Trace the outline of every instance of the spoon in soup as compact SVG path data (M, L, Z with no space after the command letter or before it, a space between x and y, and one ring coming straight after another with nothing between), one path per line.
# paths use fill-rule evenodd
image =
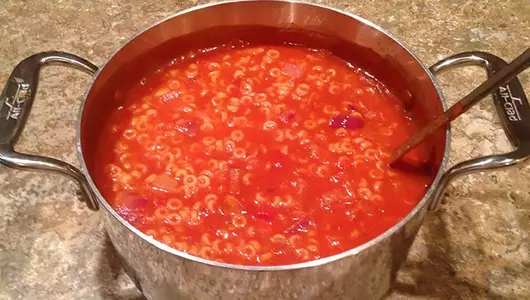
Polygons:
M520 73L530 66L530 48L529 48L502 69L496 72L483 83L452 106L441 115L433 120L426 126L415 133L399 146L391 152L390 161L390 165L393 166L406 154L412 150L417 146L425 139L442 127L446 125L467 111L481 100Z

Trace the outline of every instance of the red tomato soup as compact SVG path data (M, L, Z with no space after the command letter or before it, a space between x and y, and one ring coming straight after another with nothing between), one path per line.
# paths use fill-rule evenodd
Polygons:
M379 82L366 72L324 51L295 46L220 46L219 47L178 57L145 78L130 90L125 103L113 112L99 145L97 159L102 163L95 176L98 189L121 216L147 235L178 250L210 260L246 265L280 265L298 263L334 255L362 244L386 231L410 212L424 194L431 177L391 169L388 165L389 151L416 129L396 98Z

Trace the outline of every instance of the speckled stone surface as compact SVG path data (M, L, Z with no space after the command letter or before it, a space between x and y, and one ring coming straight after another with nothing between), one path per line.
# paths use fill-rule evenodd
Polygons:
M522 166L508 170L469 176L455 181L446 192L447 204L439 211L428 216L388 299L530 299L530 166ZM99 214L90 211L76 200L76 187L62 177L50 174L15 171L0 166L0 300L23 299L92 299L137 300L144 299L123 272L102 225ZM23 58L39 51L62 50L80 55L99 65L131 36L150 24L181 9L200 4L195 1L152 1L94 0L30 1L0 0L0 80L3 84L14 66ZM401 40L428 65L445 56L467 50L488 51L510 60L530 45L530 2L526 0L497 1L491 0L357 1L329 0L318 1L355 13L380 25ZM87 75L62 67L49 67L42 71L39 91L30 120L17 148L21 151L56 157L77 165L74 143L74 130L79 103L90 81ZM450 164L486 154L505 152L511 149L498 122L491 101L485 101L454 122ZM455 101L486 77L478 68L466 68L447 73L440 78L441 85L450 102ZM530 77L527 73L519 77L530 93Z

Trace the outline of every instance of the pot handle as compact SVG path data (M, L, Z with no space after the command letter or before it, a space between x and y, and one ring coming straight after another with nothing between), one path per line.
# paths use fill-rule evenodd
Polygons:
M68 163L52 158L20 153L14 150L14 146L22 133L30 113L37 89L40 67L50 64L58 64L67 65L93 75L98 71L97 66L82 58L75 55L63 52L51 51L36 54L29 57L20 62L13 70L0 96L0 164L12 168L24 170L37 170L52 171L66 176L75 181L81 190L83 199L91 210L97 210L98 206L97 200L92 192L84 175L80 170Z
M476 172L501 168L512 166L524 161L530 157L530 107L526 96L519 80L516 77L511 80L497 89L493 94L493 100L505 133L516 150L503 154L491 155L477 158L458 163L443 174L439 184L433 194L433 200L429 207L430 211L438 209L442 201L444 192L451 181L460 176ZM475 65L482 66L487 72L488 76L505 67L508 63L500 58L489 53L475 51L471 52L465 52L448 57L438 62L429 68L432 74L437 74L457 66Z

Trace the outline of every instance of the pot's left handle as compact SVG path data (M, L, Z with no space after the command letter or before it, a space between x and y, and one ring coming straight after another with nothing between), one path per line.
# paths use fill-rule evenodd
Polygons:
M14 146L18 140L28 119L37 89L40 67L50 64L60 64L70 66L90 74L94 75L98 69L95 65L84 59L72 54L54 51L35 54L25 59L16 66L9 78L0 97L0 164L12 168L24 170L35 170L50 171L65 175L75 181L81 190L83 199L91 210L98 210L98 203L88 184L87 180L81 171L70 164L53 158L19 153L14 150Z

